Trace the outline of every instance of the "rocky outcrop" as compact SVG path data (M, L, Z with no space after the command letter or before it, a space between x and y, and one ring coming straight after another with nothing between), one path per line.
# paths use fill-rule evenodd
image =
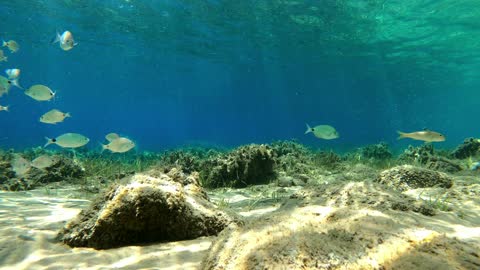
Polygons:
M88 209L83 211L73 220L67 224L57 238L72 247L90 247L98 249L103 249L121 246L161 241L171 241L193 239L201 236L216 235L232 222L232 218L223 212L216 210L213 204L209 202L207 195L200 187L198 183L198 172L187 175L176 169L172 169L168 174L158 171L151 171L147 173L134 175L128 184L114 186L97 198Z
M468 138L464 140L463 144L459 145L451 154L452 157L459 159L464 159L473 156L479 152L480 148L480 142L478 139L472 138Z
M402 166L398 166L384 171L379 174L376 181L391 187L397 190L402 191L409 189L432 187L437 187L450 188L453 184L453 179L447 175L447 174L427 169L425 169L409 165L404 165Z
M202 185L208 187L244 187L255 184L265 184L275 177L274 166L275 162L274 153L270 147L266 145L249 145L240 147L233 151L227 154L208 159L202 165L201 172Z

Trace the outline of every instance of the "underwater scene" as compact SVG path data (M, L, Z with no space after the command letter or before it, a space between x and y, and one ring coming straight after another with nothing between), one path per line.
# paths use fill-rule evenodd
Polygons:
M480 3L476 0L240 0L17 0L0 2L0 269L220 269L224 270L249 269L376 269L480 269Z

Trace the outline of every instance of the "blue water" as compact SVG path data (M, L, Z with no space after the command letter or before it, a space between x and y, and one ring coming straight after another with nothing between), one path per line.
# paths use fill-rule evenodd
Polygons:
M11 112L0 112L0 148L26 148L44 145L46 137L55 137L67 132L78 132L90 138L89 148L97 149L107 133L116 132L135 140L139 150L157 150L188 145L233 146L249 143L267 143L274 140L293 139L314 147L344 150L385 141L396 149L419 143L408 140L396 141L396 130L413 131L428 128L445 134L447 141L436 145L440 147L453 147L468 137L478 137L480 44L478 40L480 25L480 5L475 1L359 1L239 1L217 0L138 1L110 0L64 1L17 0L0 2L0 38L17 40L22 49L13 55L3 48L10 61L0 63L0 70L16 67L22 70L20 82L25 88L35 84L45 84L57 92L56 100L48 102L38 102L23 94L20 89L13 88L8 96L0 97L0 105L11 105ZM312 134L304 135L305 125L330 124L339 131L340 139L329 141L316 139ZM49 43L57 31L71 30L79 45L69 52ZM54 126L38 122L41 115L55 107L74 116Z

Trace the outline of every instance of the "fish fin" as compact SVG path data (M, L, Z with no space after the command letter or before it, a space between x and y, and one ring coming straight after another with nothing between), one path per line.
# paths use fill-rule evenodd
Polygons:
M400 135L397 137L397 140L404 139L402 138L407 138L406 133L399 131L396 132Z
M65 114L65 118L70 117L72 117L70 113L68 112L66 113Z
M73 47L77 46L78 44L76 41L73 45Z
M2 41L2 47L8 46L8 43L3 40Z
M307 133L313 132L313 129L306 123L307 130L306 130L304 134L309 134Z
M48 146L49 145L54 143L53 140L47 137L44 138L48 141L47 142L44 146L44 148Z
M8 112L9 112L9 109L10 105L6 105L8 106L4 106L4 110Z

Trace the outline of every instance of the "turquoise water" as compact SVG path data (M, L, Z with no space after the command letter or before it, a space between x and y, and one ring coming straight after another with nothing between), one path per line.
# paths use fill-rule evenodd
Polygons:
M90 139L88 148L97 149L107 133L116 132L135 140L138 150L154 151L186 145L233 146L249 143L267 143L274 140L293 139L314 147L344 150L385 141L394 149L404 149L409 143L422 144L408 140L396 141L396 130L414 131L426 128L443 133L448 139L437 147L452 147L462 142L465 137L476 137L478 133L478 91L480 8L478 1L300 1L267 0L261 1L131 1L109 0L64 1L17 0L1 2L0 7L0 38L17 40L21 49L13 55L4 47L9 62L0 62L1 70L17 67L21 69L20 83L27 88L35 84L45 84L58 93L53 101L39 102L30 98L16 87L0 99L0 105L10 105L10 112L0 112L0 148L26 148L44 145L46 137L55 137L67 132L81 133ZM305 123L334 125L341 137L330 141L317 139L310 134L304 136ZM57 31L72 31L78 45L68 52L50 43ZM41 115L53 108L72 113L72 117L56 125L48 125L37 121Z

